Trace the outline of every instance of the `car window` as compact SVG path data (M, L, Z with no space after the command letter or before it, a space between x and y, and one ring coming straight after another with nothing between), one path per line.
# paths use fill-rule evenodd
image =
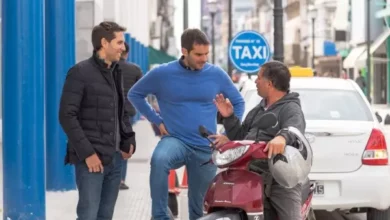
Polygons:
M358 92L355 91L339 90L304 89L293 89L293 91L299 93L302 107L306 120L343 120L366 121L373 121L373 118L369 108L364 101ZM248 112L261 102L261 98L257 94L257 90L249 90L245 96L246 106L246 113Z
M357 91L341 90L332 90L310 89L295 89L294 91L299 93L304 114L307 120L343 120L366 121L373 121L373 118L369 108L366 104L363 99Z

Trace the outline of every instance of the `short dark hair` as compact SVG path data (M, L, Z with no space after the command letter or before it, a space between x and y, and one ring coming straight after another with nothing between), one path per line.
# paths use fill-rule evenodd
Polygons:
M263 71L263 77L264 77L271 81L273 85L277 90L285 92L289 91L290 87L290 82L291 74L287 66L281 62L279 61L272 61L265 63L261 68Z
M93 28L92 33L92 44L95 51L96 51L100 50L102 46L100 41L104 38L109 42L115 38L115 32L123 32L127 29L123 27L114 22L106 21L102 22Z
M201 30L197 29L186 29L181 36L181 47L187 49L188 53L189 52L193 49L193 45L195 44L204 45L209 45L210 43L206 35Z
M126 42L124 42L125 47L125 51L122 51L127 54L128 53L130 48L129 47L128 43Z

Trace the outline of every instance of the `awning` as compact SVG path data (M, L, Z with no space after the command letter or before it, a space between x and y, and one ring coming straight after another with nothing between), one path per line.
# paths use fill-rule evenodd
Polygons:
M371 57L380 47L384 42L385 44L386 39L390 36L390 29L386 29L381 35L379 35L371 45L370 48L370 53ZM367 57L367 53L365 49L365 52L360 55L358 59L359 66L360 65L362 65L362 63L366 62Z
M382 18L390 16L390 7L385 7L387 8L377 11L375 15L376 15L376 18Z
M343 49L339 51L339 54L342 58L347 57L350 51L347 49Z
M352 49L348 56L347 56L343 62L343 67L347 69L350 68L355 68L356 62L359 56L365 51L366 47L367 46L363 45Z
M173 61L178 59L174 57L169 55L165 52L160 50L158 50L150 46L149 47L149 66L155 64L160 64L169 62Z

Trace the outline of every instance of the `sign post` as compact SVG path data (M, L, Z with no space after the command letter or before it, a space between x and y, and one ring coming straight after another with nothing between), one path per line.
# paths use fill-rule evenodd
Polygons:
M260 69L263 64L269 61L271 56L269 43L267 41L262 35L254 31L242 31L235 36L230 43L229 50L229 57L232 63L236 69L242 72L247 73L257 73Z

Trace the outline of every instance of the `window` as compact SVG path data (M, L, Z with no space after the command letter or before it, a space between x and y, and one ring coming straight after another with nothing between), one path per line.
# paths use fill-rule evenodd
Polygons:
M354 91L340 90L331 90L309 89L298 89L294 91L299 92L303 111L307 120L342 120L365 121L373 121L372 117L371 112L358 92Z

